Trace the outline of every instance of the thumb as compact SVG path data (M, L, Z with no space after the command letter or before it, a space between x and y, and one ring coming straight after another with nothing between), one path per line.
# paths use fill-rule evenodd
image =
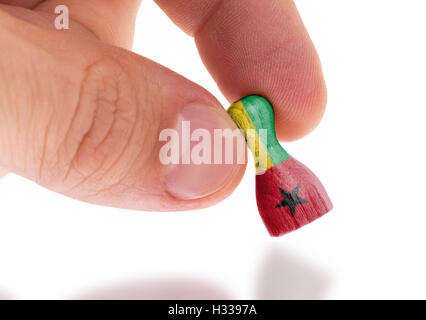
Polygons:
M0 166L32 180L50 189L87 202L131 209L154 210L178 210L205 207L221 200L231 193L241 179L245 166L234 161L230 164L168 164L160 159L161 152L167 157L169 151L164 152L166 139L172 151L184 151L178 158L186 157L193 142L184 142L184 136L197 131L213 135L215 129L237 129L218 101L202 88L154 62L121 49L87 38L78 38L65 32L44 29L27 23L0 12L0 48L9 48L0 52ZM171 135L164 134L166 128L177 134ZM236 151L237 140L233 139L232 147ZM183 127L183 121L188 121L190 128ZM202 154L206 155L211 151L204 148Z

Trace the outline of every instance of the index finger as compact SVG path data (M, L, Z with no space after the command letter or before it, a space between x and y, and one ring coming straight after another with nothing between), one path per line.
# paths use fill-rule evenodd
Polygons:
M250 0L239 1L207 0L155 0L158 4L174 22L190 35L194 36L201 56L207 68L228 100L232 102L251 94L257 94L267 97L275 108L277 136L281 140L292 140L302 137L315 128L324 113L326 102L326 87L317 53L292 0L270 0L266 1Z

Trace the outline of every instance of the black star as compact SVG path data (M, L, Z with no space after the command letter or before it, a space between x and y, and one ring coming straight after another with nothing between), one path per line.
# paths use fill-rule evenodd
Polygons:
M279 188L281 193L283 197L283 200L279 203L277 204L275 208L288 207L293 217L295 214L296 205L306 203L309 201L298 196L299 191L300 187L300 183L296 188L293 189L293 191L289 192L281 188Z

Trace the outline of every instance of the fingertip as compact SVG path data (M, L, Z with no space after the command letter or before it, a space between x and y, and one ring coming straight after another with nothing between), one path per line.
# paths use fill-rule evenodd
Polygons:
M208 70L216 80L219 87L229 101L233 102L247 95L258 94L266 97L275 106L277 133L280 140L293 140L304 136L316 127L324 112L327 98L325 83L319 58L315 48L292 1L272 1L267 3L249 0L244 6L235 2L224 2L196 34L196 42L201 56Z
M262 62L236 66L227 75L222 77L218 84L220 88L229 101L237 101L243 97L255 94L263 96L269 100L274 107L277 137L282 141L290 141L302 138L314 130L321 120L325 111L327 102L327 91L319 58L312 44L302 50L289 62L287 49L282 49L278 56L265 56ZM275 67L269 67L271 63ZM215 76L221 77L220 73Z
M246 164L238 164L232 174L229 178L224 186L212 193L200 198L194 199L182 199L178 196L167 192L162 201L163 203L167 203L164 207L159 209L157 204L156 206L156 210L167 211L178 211L197 210L207 208L215 205L221 202L231 195L240 183L244 175L246 168Z
M327 92L326 85L319 66L316 71L312 71L312 75L307 77L301 82L294 84L292 88L287 90L292 94L281 93L280 89L272 91L271 102L274 107L276 115L276 128L277 136L280 141L291 141L299 139L307 135L317 127L323 116L326 108L327 100Z
M171 140L162 147L160 153L160 161L163 163L167 162L164 179L166 191L175 198L185 201L197 201L205 203L205 197L213 201L225 193L219 191L226 189L228 185L236 182L235 177L239 177L241 166L246 164L244 138L232 120L223 108L195 103L191 103L181 108L174 131L174 137L170 131Z
M214 193L199 200L196 206L196 209L200 209L209 207L219 203L224 200L231 195L240 183L244 175L247 166L244 162L244 164L237 164L236 169L225 185L220 189Z

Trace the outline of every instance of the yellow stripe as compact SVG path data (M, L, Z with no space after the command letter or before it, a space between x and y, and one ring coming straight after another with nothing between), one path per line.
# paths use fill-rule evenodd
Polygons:
M259 137L258 133L245 109L243 104L241 101L237 101L230 106L227 111L238 127L244 131L245 139L246 137L247 144L253 155L255 160L256 173L259 174L274 166L265 146L264 146Z

